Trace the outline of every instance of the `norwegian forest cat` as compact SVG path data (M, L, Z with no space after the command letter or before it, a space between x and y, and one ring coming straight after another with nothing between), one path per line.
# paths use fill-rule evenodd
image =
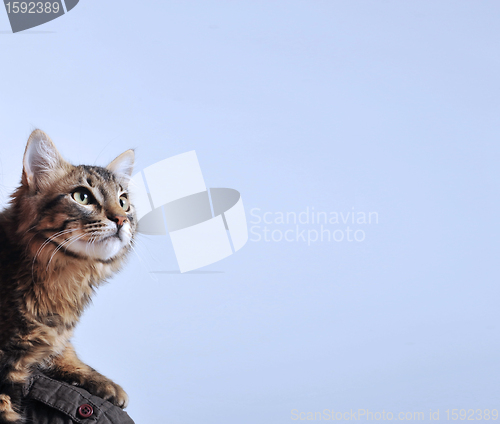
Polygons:
M119 269L131 247L137 224L134 209L129 200L127 188L134 164L134 152L129 150L120 155L105 168L94 166L73 166L63 159L50 139L44 132L37 130L30 135L25 151L21 184L12 196L10 204L0 215L0 423L22 423L22 389L34 371L40 371L53 378L77 385L123 408L128 404L128 397L122 388L79 360L70 342L73 330L96 288L106 279Z

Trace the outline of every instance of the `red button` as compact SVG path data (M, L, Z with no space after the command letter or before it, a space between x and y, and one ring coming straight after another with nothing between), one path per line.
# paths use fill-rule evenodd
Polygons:
M78 414L83 418L88 418L93 415L93 411L94 413L92 406L88 404L82 404L78 409Z

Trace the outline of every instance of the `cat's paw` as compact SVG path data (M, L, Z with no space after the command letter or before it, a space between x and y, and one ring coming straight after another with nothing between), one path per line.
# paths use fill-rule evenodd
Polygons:
M127 407L129 401L127 393L123 389L122 387L105 377L99 376L100 377L84 385L87 390L94 395L102 398L123 409Z
M12 404L10 396L4 394L0 394L0 424L11 424L20 422L22 417L14 410Z

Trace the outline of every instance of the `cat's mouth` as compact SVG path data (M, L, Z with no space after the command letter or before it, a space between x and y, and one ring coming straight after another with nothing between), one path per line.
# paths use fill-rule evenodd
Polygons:
M108 241L111 239L117 239L121 241L123 241L121 236L119 232L114 233L116 234L107 235L103 236L100 238L93 241L85 240L88 242L103 243Z
M120 255L129 246L131 239L130 233L126 231L118 231L111 234L109 233L99 235L82 233L71 238L65 240L58 245L58 249L64 253L71 253L84 258L101 261L108 261Z

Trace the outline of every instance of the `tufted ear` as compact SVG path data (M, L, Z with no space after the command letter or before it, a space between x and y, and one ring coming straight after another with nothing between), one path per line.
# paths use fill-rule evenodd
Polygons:
M134 151L130 149L126 151L120 155L109 164L106 168L114 174L127 185L129 180L132 175L135 159L135 155Z
M28 140L23 161L23 175L22 182L31 189L36 190L42 189L55 179L55 178L67 163L60 155L51 139L42 130L34 130L31 134Z

